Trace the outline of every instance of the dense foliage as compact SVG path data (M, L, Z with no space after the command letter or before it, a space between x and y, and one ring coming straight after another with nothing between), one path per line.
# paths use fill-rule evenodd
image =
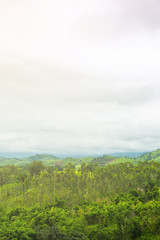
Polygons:
M0 240L51 239L63 239L74 240L78 239L105 240L156 239L160 239L160 195L159 191L160 183L160 162L146 161L135 164L129 162L101 167L97 163L93 164L82 163L78 171L72 163L66 165L62 171L49 167L44 166L42 161L34 161L29 165L21 168L13 165L7 165L0 168Z

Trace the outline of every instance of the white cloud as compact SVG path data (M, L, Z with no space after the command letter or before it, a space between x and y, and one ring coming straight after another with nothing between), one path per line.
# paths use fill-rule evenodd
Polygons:
M160 49L159 45L160 39L160 14L159 1L132 1L127 0L101 1L94 0L80 1L50 1L16 1L0 1L0 29L1 33L0 44L0 94L1 98L0 105L1 116L0 121L0 151L25 151L50 152L59 153L64 152L68 154L79 153L101 154L114 151L137 151L149 150L159 147L159 124L160 116L158 109L160 102L159 86L160 70L159 66L160 58Z

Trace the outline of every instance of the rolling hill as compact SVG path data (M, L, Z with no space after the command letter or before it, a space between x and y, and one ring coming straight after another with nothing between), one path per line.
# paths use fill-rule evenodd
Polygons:
M23 158L16 158L0 157L0 166L9 165L9 164L13 164L17 166L22 166L27 165L34 161L41 161L47 166L55 166L59 165L60 166L64 166L69 163L76 165L77 169L81 164L82 162L87 163L95 164L96 163L100 166L105 166L109 164L115 164L127 162L137 163L140 161L148 161L152 160L160 162L160 148L156 150L151 152L146 153L139 157L140 153L120 153L95 157L87 157L79 158L75 157L59 158L56 156L48 154L35 154L35 155ZM131 157L126 157L128 156L133 156Z
M156 150L145 154L138 158L138 160L143 161L147 160L148 161L152 160L156 161L160 161L160 148Z

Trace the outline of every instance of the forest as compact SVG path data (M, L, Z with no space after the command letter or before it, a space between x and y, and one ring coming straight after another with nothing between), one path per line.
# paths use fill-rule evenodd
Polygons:
M160 163L159 161L160 151L159 149L151 153L148 153L136 159L123 158L122 162L116 158L116 162L108 160L108 164L102 164L104 160L106 162L109 157L96 158L90 162L81 162L78 167L69 161L61 170L53 165L49 166L44 164L44 162L35 160L26 165L20 165L8 164L0 167L0 240L58 240L60 239L69 240L129 240L133 239L142 240L153 239L160 240Z

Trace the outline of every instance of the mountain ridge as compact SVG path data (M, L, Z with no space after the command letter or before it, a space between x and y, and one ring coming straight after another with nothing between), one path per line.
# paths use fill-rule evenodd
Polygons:
M93 164L96 163L100 166L105 166L109 164L115 164L127 162L137 163L140 161L145 161L145 160L149 161L151 160L160 161L160 148L158 148L158 149L151 152L124 152L108 154L101 156L95 157L91 156L85 157L72 157L60 158L51 154L34 154L34 155L23 158L16 158L18 157L10 158L0 156L0 166L9 165L13 164L18 166L23 165L27 165L34 161L42 161L45 165L49 166L64 165L71 163L77 166L78 167L83 162L88 164L89 163Z

